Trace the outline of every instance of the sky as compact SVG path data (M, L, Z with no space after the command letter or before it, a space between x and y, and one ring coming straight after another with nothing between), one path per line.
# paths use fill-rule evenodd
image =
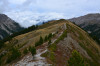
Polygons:
M67 19L80 16L85 15L89 13L100 13L100 0L0 0L0 13L3 13L9 16L9 17L17 22L24 27L28 27L34 24L37 24L41 22L55 19L58 20L56 19L60 19L62 18Z

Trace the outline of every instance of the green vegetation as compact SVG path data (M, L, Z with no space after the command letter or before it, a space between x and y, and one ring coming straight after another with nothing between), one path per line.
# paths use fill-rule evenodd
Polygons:
M33 25L33 26L26 28L23 30L19 32L14 33L10 36L9 36L2 40L4 42L9 41L16 36L24 34L37 29L38 27L38 25Z
M94 40L100 45L100 42L98 34L97 33L99 32L95 33L97 32L93 32L89 34L87 31L90 27L92 29L94 26L96 27L96 25L91 25L88 26L84 28L81 27L81 24L80 26L76 24L75 23L74 21L73 24L77 25L79 27L86 32L87 32L87 35L88 33L90 37ZM82 37L79 38L82 39ZM93 30L91 30L91 31L92 31ZM98 29L98 31L99 31L99 30Z
M52 38L53 36L51 32L48 36L48 40Z
M49 59L53 62L55 62L55 56L54 52L48 52L48 51L40 56L45 57Z
M94 40L100 45L100 41L98 37L91 34L89 34L92 38Z
M93 40L91 40L91 38L98 42L99 45L100 44L98 38L90 34L90 35L87 33L84 34L82 32L83 29L80 26L77 26L81 28L75 28L73 26L71 26L73 30L76 32L77 31L78 34L79 34L79 38L78 39L80 39L79 43L80 45L84 50L86 50L88 54L92 58L93 61L89 60L89 59L85 59L86 62L91 66L99 66L99 59L100 59L99 54L98 54L98 49L96 47L94 47L95 46L95 44L92 45L91 43L92 43ZM87 32L84 30L84 32ZM81 30L80 32L79 30ZM87 37L89 37L89 39ZM89 39L90 39L90 40Z
M43 44L43 42L45 42L49 40L51 40L51 39L53 36L51 32L48 36L46 35L44 39L40 36L40 40L35 43L35 47L36 47Z
M51 39L49 39L48 45L52 44L51 43Z
M29 47L29 50L31 53L33 57L36 53L36 48L34 47Z
M12 48L11 50L11 54L9 56L7 60L7 63L9 63L18 58L21 56L21 52L16 48Z
M68 66L87 66L89 65L85 64L85 62L82 56L75 50L72 52L72 56L68 61Z
M61 36L53 43L56 44L61 40L63 40L66 36L67 38L67 30L65 30Z
M49 55L50 60L54 62L55 62L55 56L54 52L50 52Z
M28 49L26 49L28 48L24 49L23 53L26 54L28 53Z
M51 52L57 51L56 50L57 46L55 45L57 44L52 44L48 47Z
M48 50L55 51L56 51L56 47L57 49L56 45L59 41L65 39L63 38L67 37L67 30L65 30L61 36L52 44L48 47L50 49Z
M0 41L0 49L4 46L4 42L2 41Z
M31 32L21 36L22 37L18 36L18 38L17 37L15 37L17 40L22 42L21 44L20 42L16 44L15 42L15 44L13 43L12 45L10 41L5 43L5 47L3 42L0 42L1 46L0 44L0 48L4 46L4 51L6 47L6 50L11 48L12 47L17 47L13 49L16 49L14 50L8 50L7 55L4 57L3 58L5 61L8 56L7 63L9 63L13 61L13 60L18 59L21 55L20 51L18 51L18 49L20 49L24 52L22 52L24 55L28 53L28 52L32 52L31 53L33 57L36 53L36 49L34 48L41 45L45 42L48 42L49 46L48 44L48 51L45 53L41 55L48 58L46 59L50 59L52 61L50 62L55 62L56 64L56 56L55 58L56 54L56 50L59 48L57 48L57 44L66 37L67 37L67 33L70 33L72 38L74 39L74 36L77 41L77 42L84 43L80 46L84 47L84 48L87 52L90 57L93 58L93 62L91 61L86 58L85 61L87 60L87 63L92 64L94 65L92 66L95 66L94 61L95 59L95 62L99 62L97 61L99 54L97 57L97 53L95 56L94 52L95 54L95 51L93 52L90 47L92 46L89 44L93 42L89 42L88 38L87 40L88 36L86 34L86 37L84 33L83 35L84 32L82 33L76 26L72 25L69 23L68 22L67 31L66 29L58 39L57 37L57 39L52 45L51 43L51 39L55 34L50 33L49 35L46 34L48 33L51 32L53 32L55 29L53 28L54 30L52 31L47 30L49 28L46 28L47 32L46 30L47 33L45 34L42 33L45 33L45 29L44 29L40 31L39 30ZM25 49L24 47L24 51L22 47L28 43L26 42L30 40L23 39L25 40L25 41L18 39L19 38L24 39L23 38L28 36L28 39L35 39L33 38L35 35L37 40L39 35L41 35L39 39L35 44L35 47L33 47L29 46L33 44L31 43L34 43L34 41L30 41L30 43L31 44L26 46L30 48L29 49ZM84 65L84 63L85 63L83 58L82 57L77 51L73 51L72 55L73 53L72 57L75 56L77 56L73 59L75 60L71 59L69 61L69 64L72 64L70 61L79 61L80 64ZM46 26L41 26L43 27L48 26L49 25L49 26L53 25L52 21L50 24L48 22L47 26L46 24L43 24ZM59 26L57 27L61 26L57 23L59 21L60 24L60 20L59 20L53 23L57 24L58 24L57 26L55 25L56 27ZM79 35L79 37L75 37L77 36L74 32L78 33ZM58 27L56 32L59 34L59 31L57 30L60 30ZM31 29L28 31L34 30L36 29ZM0 59L0 63L2 63L1 58ZM14 42L13 38L11 41ZM41 30L40 26L38 29L40 28ZM36 35L33 34L37 33L36 34ZM16 52L16 50L17 51L17 55ZM19 34L19 36L20 35L22 34ZM46 35L45 37L43 36ZM85 45L88 44L90 45ZM96 49L95 46L94 48ZM81 58L76 58L79 57ZM61 25L63 25L62 23ZM75 27L75 31L74 29ZM23 34L25 33L21 33Z
M96 65L96 66L100 65L99 64L97 60L99 59L97 55L96 57L96 54L92 54L94 53L83 45L85 44L80 43L80 46L86 50L88 54L93 60L93 61L94 62L90 62L90 60L86 62L89 62L90 66L91 64L92 63L92 66Z
M40 42L39 40L40 45L44 43L42 42L44 42L42 37L40 35Z
M2 58L4 55L5 54L1 54L0 57L0 66L2 66L2 60L3 62Z
M48 36L46 34L44 41L46 42L48 40Z
M65 30L61 36L52 44L50 44L48 48L49 50L49 51L41 55L44 57L47 57L49 59L53 62L56 62L55 57L55 52L57 48L56 44L61 40L63 40L66 36L67 38L67 30ZM49 40L48 44L51 43L51 40ZM49 35L50 35L50 34L49 33Z
M40 35L40 40L35 43L35 47L36 47L43 44L43 42L44 42L42 37Z
M15 45L20 49L21 48L29 42L27 41L26 41L21 44Z

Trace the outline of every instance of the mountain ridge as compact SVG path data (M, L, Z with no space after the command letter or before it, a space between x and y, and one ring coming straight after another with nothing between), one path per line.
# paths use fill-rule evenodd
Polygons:
M95 66L93 65L99 66L100 62L99 59L100 61L100 47L89 35L89 34L76 25L67 20L61 19L62 20L57 20L51 21L42 25L38 26L38 28L36 30L20 35L13 38L9 41L5 42L5 44L4 48L1 49L1 53L2 52L6 51L4 52L8 54L6 54L1 58L4 60L10 59L9 58L11 54L11 56L13 55L11 50L8 50L12 47L13 47L17 49L21 52L21 57L19 57L14 60L12 60L12 62L7 64L7 65L12 65L16 66L21 65L32 65L30 66L34 65L38 65L43 64L45 66L49 64L52 65L56 66L60 65L58 66L63 66L68 65L68 61L71 57L72 55L71 53L75 50L82 56L85 62L85 64L89 64L91 66ZM33 47L33 45L36 49L36 53L37 51L36 55L32 56L30 51L29 50L28 51L29 47ZM43 44L36 45L39 44L37 43L38 41L41 42L40 39L41 38L43 40L48 37L45 36L51 36L51 38L48 38L47 41L42 41ZM26 48L28 52L27 54L23 54L23 52ZM7 62L3 62L2 64L6 64L6 63ZM4 49L5 47L5 51Z
M97 14L93 13L95 14L88 14L83 16L70 19L68 20L75 23L85 30L92 35L95 36L100 40L100 13L95 13Z
M8 16L4 14L0 14L0 40L3 39L8 36L14 33L15 32L17 32L23 30L25 28L22 27L17 23L13 20L8 17Z

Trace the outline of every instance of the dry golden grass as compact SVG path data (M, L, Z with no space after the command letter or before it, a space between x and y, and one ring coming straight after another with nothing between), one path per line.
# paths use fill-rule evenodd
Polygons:
M71 31L70 31L72 35L73 39L75 39L80 45L85 51L86 49L86 51L91 58L92 58L93 62L94 63L98 66L100 63L100 47L89 35L89 34L77 26L71 23L68 23L69 26L70 24ZM77 35L79 36L75 36L75 33L79 34ZM87 61L89 62L91 61ZM69 30L70 30L70 29L69 28ZM90 64L91 64L92 63L90 63Z
M73 33L72 37L78 42L81 43L87 48L90 50L91 50L92 54L98 58L100 58L98 54L98 57L97 54L94 53L96 52L100 53L100 46L86 33L88 32L86 32L77 26L70 22L66 20L67 21L61 21L57 20L59 21L52 21L47 23L40 26L39 27L37 30L32 31L25 34L24 34L14 37L14 39L18 40L18 43L14 45L22 51L26 48L28 48L30 46L34 46L35 45L35 41L36 43L40 38L41 35L43 38L50 33L53 33L59 31L62 25L66 24L65 23L69 26L71 27L67 27L67 31L69 31L72 35ZM76 32L79 36L79 37L74 35ZM11 43L7 42L5 43L8 45ZM89 50L84 49L87 51ZM19 47L17 46L20 45Z
M21 50L30 46L34 46L35 42L37 42L39 39L41 35L43 38L50 33L51 33L55 32L59 30L59 26L60 27L65 23L68 21L63 22L51 21L51 22L44 24L40 26L39 25L39 29L38 29L34 31L28 32L28 33L17 36L14 38L18 40L18 42L15 46L19 45L17 44L21 45L25 43L26 41L27 43L20 48ZM42 28L40 28L40 27L41 27Z

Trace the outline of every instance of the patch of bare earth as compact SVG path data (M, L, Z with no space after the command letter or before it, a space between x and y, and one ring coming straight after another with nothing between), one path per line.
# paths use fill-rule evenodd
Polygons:
M47 43L44 43L44 44L36 48L37 49L36 53L37 52L35 56L33 57L30 52L29 54L28 54L19 61L18 62L11 65L12 66L49 66L51 65L47 63L45 58L40 56L47 51Z
M72 36L68 33L66 38L63 39L65 40L61 40L57 45L57 50L55 52L55 56L56 60L55 58L56 63L54 64L57 66L66 66L67 64L67 62L70 57L73 50L77 50L79 52L84 56L89 59L91 59L91 57L89 57L89 56L85 50L78 44L79 43L70 37Z

